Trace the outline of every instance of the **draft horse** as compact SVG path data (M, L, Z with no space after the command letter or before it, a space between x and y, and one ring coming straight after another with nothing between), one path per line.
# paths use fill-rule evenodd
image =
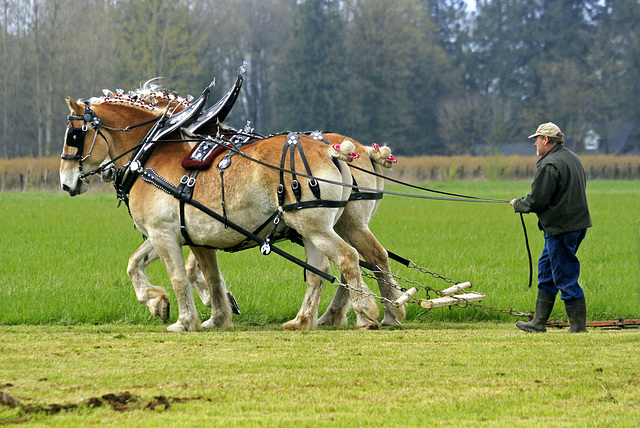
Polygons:
M382 325L399 325L405 317L404 306L396 307L388 303L397 299L400 295L399 288L392 277L386 252L369 229L368 224L379 203L381 193L352 191L348 202L335 227L339 235L358 250L367 262L380 268L376 273L382 296L388 299L383 301L384 315ZM394 160L388 147L365 146L353 139L336 133L321 133L316 131L306 133L328 145L340 144L346 141L352 142L357 156L349 161L354 184L367 188L371 188L381 191L384 187L383 179L379 177L380 167L390 168ZM129 260L128 273L134 286L138 300L148 307L153 316L157 316L166 321L168 317L168 301L166 291L162 288L151 284L146 273L146 267L159 258L149 241L145 241ZM237 136L241 132L219 125L231 109L242 83L242 75L239 75L236 83L221 100L205 112L189 127L189 131L201 134ZM324 315L318 319L318 325L342 325L347 323L346 314L349 308L349 294L345 288L339 287ZM186 262L187 273L193 286L206 306L211 306L208 289L192 252ZM153 97L156 106L170 106L171 93L159 94L153 86L148 87L150 82L133 94L136 99L150 104ZM295 319L284 324L284 329L296 329L301 327L300 317L304 314L300 314ZM178 111L182 110L183 101L177 100ZM321 290L323 285L319 284L312 290ZM221 273L218 277L223 281ZM319 281L323 280L316 276Z
M135 105L94 98L83 104L67 98L67 103L71 113L67 130L60 169L61 187L73 197L87 191L89 183L86 173L97 170L106 158L112 159L116 168L123 168L126 162L123 156L143 140L153 123L164 112ZM180 231L180 203L176 198L151 184L139 179L133 183L129 193L128 206L135 225L149 240L165 266L176 295L179 313L177 322L168 327L168 331L195 331L201 327L181 249L187 243ZM284 211L281 220L301 236L309 264L327 269L325 256L337 266L345 282L350 285L349 294L357 319L356 326L360 329L378 328L378 310L361 276L358 263L358 252L338 235L334 229L344 208L337 206ZM184 223L189 231L191 247L207 283L211 300L211 317L204 323L204 327L226 327L231 325L231 309L224 282L220 280L215 250L237 246L245 239L242 235L192 205L187 205L184 210ZM239 155L233 162L233 173L227 174L224 185L226 190L225 209L227 217L248 230L254 230L280 208L276 190L281 180L278 172ZM334 161L340 155L331 147L306 136L300 136L299 144L318 182L323 199L331 201L348 201L351 187L331 183L352 184L352 177L344 161ZM144 167L153 171L176 187L185 173L179 161L189 154L191 146L183 141L158 145ZM213 210L222 210L222 188L219 175L211 170L201 172L192 197ZM287 137L277 136L255 142L242 150L246 155L266 165L278 165ZM310 271L307 292L297 318L300 328L315 329L320 291L317 284L322 284ZM314 200L315 196L308 186L300 184L301 202ZM292 159L301 165L300 149L292 158L284 161L284 168L293 168ZM70 138L82 138L92 144L70 144ZM295 202L291 192L285 192L285 205ZM287 173L284 177L285 188L290 188L293 180Z

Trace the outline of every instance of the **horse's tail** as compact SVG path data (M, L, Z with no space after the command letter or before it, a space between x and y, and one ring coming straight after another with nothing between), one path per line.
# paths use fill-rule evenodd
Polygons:
M396 158L392 155L390 147L385 146L381 147L374 143L374 146L366 146L365 148L371 160L376 163L386 168L391 168L393 164L397 162Z
M346 162L350 162L359 156L355 151L355 145L349 140L345 139L342 143L338 144L334 144L330 146L330 155L335 158L337 158Z

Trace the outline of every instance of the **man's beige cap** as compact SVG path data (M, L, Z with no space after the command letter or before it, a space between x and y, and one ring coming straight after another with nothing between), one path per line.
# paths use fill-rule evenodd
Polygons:
M564 136L559 127L553 123L549 122L540 125L537 129L535 133L529 136L528 138L535 138L539 136L544 136L558 138L562 139Z

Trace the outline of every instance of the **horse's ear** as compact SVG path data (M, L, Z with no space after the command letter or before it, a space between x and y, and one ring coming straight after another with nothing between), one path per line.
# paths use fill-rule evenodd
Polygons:
M66 97L66 102L68 106L71 113L77 115L83 115L85 109L84 105L79 103L71 98L72 97Z

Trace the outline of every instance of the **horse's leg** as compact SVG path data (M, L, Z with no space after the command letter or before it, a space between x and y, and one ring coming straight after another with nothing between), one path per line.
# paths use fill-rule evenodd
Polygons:
M379 313L378 308L370 295L370 291L362 279L359 266L359 257L357 251L338 236L333 229L323 234L317 234L309 238L313 243L317 247L334 262L342 274L345 282L350 286L349 293L353 307L357 317L356 326L359 329L374 329L378 327L378 323L377 318Z
M158 259L158 255L150 241L146 240L134 253L129 260L127 271L134 287L137 299L140 303L148 307L151 313L155 317L159 317L166 323L169 317L169 304L167 291L161 287L152 285L149 280L146 271L147 266L154 261Z
M315 330L317 326L318 307L324 282L323 278L309 271L306 272L307 290L302 305L297 315L294 319L283 324L284 330ZM328 258L308 240L304 240L304 245L307 263L319 269L324 272L329 272L330 266Z
M360 229L345 229L340 231L342 232L350 244L354 246L368 263L379 266L381 272L375 272L378 282L381 295L389 300L394 301L402 295L396 282L390 273L390 269L387 251L382 246L368 228ZM384 318L381 325L389 326L400 325L407 315L404 306L396 307L387 301L383 301L384 313Z
M160 232L150 234L149 238L164 264L174 289L175 294L178 305L179 314L177 322L169 326L167 330L172 332L195 331L199 330L201 326L196 308L191 285L185 267L185 263L181 245L171 239L172 237Z
M318 325L332 325L337 326L348 324L347 313L350 308L349 292L344 286L339 286L336 290L333 298L324 314L318 319ZM341 282L346 283L343 274L341 277Z
M202 272L202 279L205 280L208 287L208 293L210 297L211 317L202 324L203 328L223 328L232 326L232 311L227 292L225 281L220 272L217 260L216 251L200 247L193 247L192 252L196 258Z
M197 293L206 307L211 307L211 299L209 286L206 281L195 256L191 251L185 263L185 266L188 276L193 288Z

